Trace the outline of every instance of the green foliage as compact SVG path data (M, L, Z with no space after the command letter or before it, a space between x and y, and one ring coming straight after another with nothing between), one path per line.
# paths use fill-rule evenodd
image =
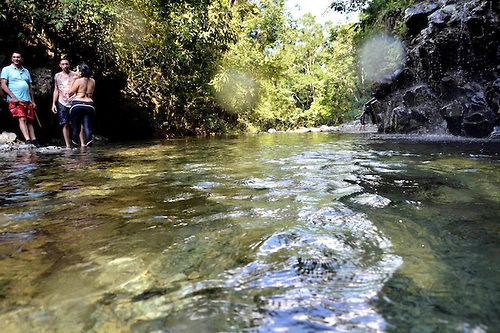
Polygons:
M332 0L330 6L333 10L340 12L349 12L360 11L367 6L367 4L372 0Z
M372 0L364 11L360 25L333 26L317 24L312 16L306 16L298 22L292 20L285 10L284 0L236 1L220 0L11 0L0 5L0 17L8 21L25 44L44 52L50 62L66 54L74 61L84 60L94 68L98 79L120 82L121 97L147 114L158 135L219 133L234 130L287 129L301 126L334 125L352 117L353 110L361 106L368 95L366 84L358 84L356 65L356 43L374 32L387 29L405 33L401 19L404 8L414 0ZM362 0L356 2L356 6L365 5Z
M361 13L360 18L361 22L360 25L363 32L362 36L369 35L375 32L382 31L395 33L400 36L404 36L406 29L403 21L405 9L415 3L415 0L371 0L368 5Z
M160 132L179 133L198 133L219 131L221 127L219 123L213 128L214 118L232 116L220 114L220 108L214 107L213 97L209 93L208 78L214 75L216 61L234 37L227 23L230 19L230 13L227 7L217 1L207 6L206 1L179 1L175 4L159 2L153 0L137 2L125 1L119 2L119 11L112 40L116 51L115 60L120 69L127 75L126 95L135 100L143 107L152 110L153 121Z
M109 53L109 38L113 16L111 9L106 1L94 0L83 0L79 1L69 0L50 1L32 0L11 0L4 5L2 12L6 17L11 28L18 30L18 36L25 44L44 50L50 56L54 57L71 53L76 58L91 59L98 69L101 69L99 65L105 62L105 58Z
M252 88L223 95L219 100L228 111L236 114L242 126L250 130L274 128L287 129L303 126L315 126L325 124L337 124L344 120L344 114L351 108L352 94L356 80L353 43L353 27L326 27L316 23L312 16L306 16L299 22L295 22L286 15L283 1L260 1L260 6L247 3L239 6L238 11L243 13L241 23L235 28L239 31L237 41L221 60L219 74L211 81L215 91L223 91L228 83L231 87L245 86L242 82L251 80ZM235 71L243 74L246 80L220 80ZM244 91L252 96L250 104L244 95Z
M44 49L48 58L56 59L64 55L75 61L85 61L93 67L99 78L117 80L125 78L122 95L147 112L159 135L166 133L187 134L220 131L225 127L220 124L234 122L231 115L224 114L215 103L208 84L215 71L217 61L235 36L230 27L231 15L227 1L187 0L168 1L160 0L13 0L3 5L0 13L8 17L14 27L18 29L24 44L38 50Z
M357 31L354 36L355 46L355 51L359 60L359 53L364 42L375 36L394 35L400 39L405 37L406 33L406 26L404 22L404 15L405 9L413 4L416 0L372 0L364 4L363 9L360 13L360 21L357 25ZM360 113L363 105L367 101L371 98L370 86L371 82L365 77L365 73L359 72L359 76L356 85L355 92L353 95L354 100L352 106L352 111L347 114L347 118L351 118ZM388 63L394 63L398 61L397 59L386 59ZM396 48L388 50L388 54L389 58L393 52ZM392 58L396 58L401 57L399 53L392 55ZM383 73L383 68L378 69ZM344 2L350 0L340 0Z

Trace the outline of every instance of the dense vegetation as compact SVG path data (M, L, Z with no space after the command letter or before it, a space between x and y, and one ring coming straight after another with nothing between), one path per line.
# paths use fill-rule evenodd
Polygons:
M86 61L94 68L101 93L100 105L105 107L109 123L129 121L131 128L147 122L158 136L185 134L197 134L263 130L270 128L287 129L302 126L335 125L352 116L367 97L366 89L359 83L356 65L356 43L382 21L378 14L381 9L392 19L395 7L398 16L407 0L375 0L368 8L361 24L340 26L317 24L312 16L306 16L298 23L285 12L284 0L239 1L219 0L10 0L0 5L0 36L6 47L19 48L32 55L31 67L48 65L54 69L61 56L67 56L74 61Z
M306 16L299 22L295 22L284 13L284 1L262 1L260 6L250 5L239 5L238 11L244 11L244 19L239 21L233 29L237 32L236 42L232 44L219 63L220 69L213 79L212 84L217 94L218 100L226 110L235 114L239 124L251 129L264 129L272 127L282 129L300 126L312 126L322 124L336 124L343 120L353 97L355 78L355 54L353 46L354 31L351 26L340 27L322 26L315 22L312 16Z

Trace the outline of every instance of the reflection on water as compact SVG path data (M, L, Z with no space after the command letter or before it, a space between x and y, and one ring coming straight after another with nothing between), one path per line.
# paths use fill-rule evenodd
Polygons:
M53 153L11 152L0 157L0 321L5 332L234 332L245 331L280 332L345 331L370 332L489 332L499 331L499 241L500 185L498 145L485 142L424 142L335 134L303 134L267 135L220 139L195 139L100 148L82 152L70 151Z

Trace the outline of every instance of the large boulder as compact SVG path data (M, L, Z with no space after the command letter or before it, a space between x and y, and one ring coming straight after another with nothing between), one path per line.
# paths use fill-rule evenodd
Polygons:
M436 96L427 85L423 84L419 84L419 85L412 87L405 92L403 96L403 105L407 107L412 107L421 105L425 103L434 101L436 98Z
M500 78L497 78L497 79L489 84L486 88L485 93L485 97L487 105L488 105L494 114L496 118L496 125L500 127Z
M441 116L444 118L447 123L447 127L450 133L454 135L462 135L463 133L462 125L465 108L462 103L457 100L455 100L447 104L440 109Z
M466 110L463 122L464 131L467 136L476 137L488 137L494 128L496 118L494 112L488 107L483 92L477 92L465 102Z

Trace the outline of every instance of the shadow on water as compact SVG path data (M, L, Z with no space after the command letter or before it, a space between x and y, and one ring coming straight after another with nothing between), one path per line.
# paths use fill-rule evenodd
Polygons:
M185 332L294 331L363 331L472 332L495 331L498 326L498 217L500 200L497 145L482 142L445 144L356 135L313 133L154 142L53 153L15 152L1 159L0 190L4 194L0 199L0 320L7 332L131 332L160 331Z

